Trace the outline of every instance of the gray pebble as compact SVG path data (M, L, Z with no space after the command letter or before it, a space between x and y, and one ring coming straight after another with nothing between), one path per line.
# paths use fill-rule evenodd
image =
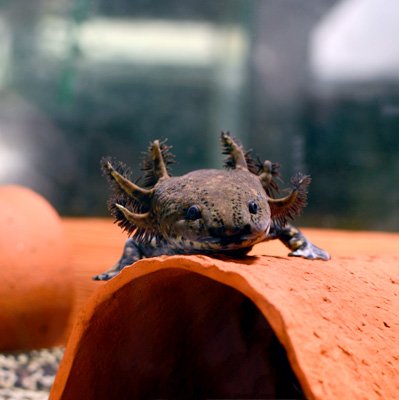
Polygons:
M29 400L40 400L47 399L52 384L64 351L64 348L52 348L54 349L33 350L35 351L12 353L0 353L0 400L16 400L20 399Z

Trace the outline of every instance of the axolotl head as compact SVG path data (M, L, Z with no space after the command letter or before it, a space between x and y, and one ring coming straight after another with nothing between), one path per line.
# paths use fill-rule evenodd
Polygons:
M161 241L177 251L186 252L214 252L247 251L255 244L265 239L272 223L284 224L287 218L298 214L306 202L306 188L310 181L309 177L300 175L292 181L293 187L289 195L280 199L272 198L271 193L277 188L273 177L276 173L275 165L267 161L256 165L229 134L222 133L222 144L225 152L228 156L225 162L226 169L220 170L210 169L198 170L179 177L170 177L167 168L171 156L166 145L157 141L151 142L147 159L144 164L146 188L141 187L131 181L126 170L121 164L115 165L109 160L103 161L103 169L110 180L114 193L109 202L109 207L120 226L132 234L135 239L141 242Z
M271 222L271 213L266 194L258 178L246 170L219 170L209 169L195 171L180 177L172 178L159 182L155 187L153 199L153 217L163 238L174 248L192 251L210 252L214 251L221 252L242 249L248 249L258 242L264 240L269 230Z

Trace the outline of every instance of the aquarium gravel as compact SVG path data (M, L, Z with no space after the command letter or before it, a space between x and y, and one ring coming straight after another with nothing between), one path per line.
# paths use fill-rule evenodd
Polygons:
M31 400L43 400L47 398L61 359L63 355L64 348L53 348L51 349L34 350L27 352L0 353L0 400L12 400L16 399Z

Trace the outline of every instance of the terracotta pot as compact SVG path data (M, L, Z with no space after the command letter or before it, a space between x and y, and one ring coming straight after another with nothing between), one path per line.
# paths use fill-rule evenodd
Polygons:
M78 313L81 307L86 303L88 299L104 282L93 281L91 277L109 269L120 257L127 235L109 218L63 218L63 224L68 241L71 247L71 265L75 275L75 312ZM353 255L366 255L376 257L382 254L389 255L398 254L399 234L378 232L355 232L307 228L302 230L307 237L319 246L329 251L334 259L338 256L353 257ZM257 244L249 254L259 256L266 255L286 258L288 250L279 240Z
M0 291L0 351L10 350L29 349L59 345L65 341L69 317L73 304L73 274L69 267L67 248L62 225L59 217L51 205L42 197L29 189L18 186L2 186L0 190L0 274L1 278Z
M99 288L83 309L70 337L65 354L50 394L50 400L66 399L223 398L277 398L344 399L399 398L399 364L397 340L399 336L398 297L398 274L399 256L337 258L329 263L277 257L249 257L239 262L224 261L201 256L174 256L143 260L123 270L121 274Z

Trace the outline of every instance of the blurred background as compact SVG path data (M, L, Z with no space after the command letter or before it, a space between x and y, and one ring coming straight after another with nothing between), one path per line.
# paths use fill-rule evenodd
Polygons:
M309 205L297 224L324 227L399 231L399 2L395 0L125 0L1 0L0 5L0 183L20 183L42 193L64 216L105 216L108 189L99 167L101 156L110 155L129 164L136 176L140 176L140 162L149 140L167 137L178 160L172 171L176 176L199 168L221 167L218 142L221 130L229 130L257 155L280 163L285 181L298 170L312 174Z

